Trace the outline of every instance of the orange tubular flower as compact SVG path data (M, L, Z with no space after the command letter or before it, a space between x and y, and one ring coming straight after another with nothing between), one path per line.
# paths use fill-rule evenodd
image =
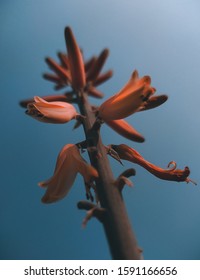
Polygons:
M65 30L65 35L66 43L68 54L69 64L72 81L72 86L75 90L79 90L84 88L86 84L85 70L84 65L83 58L80 49L78 45L71 29L69 28L71 27L66 27Z
M139 78L137 70L135 70L127 84L121 89L119 93L116 94L104 102L99 108L99 117L106 121L121 119L125 118L134 113L147 101L150 96L154 94L155 88L151 87L151 78L148 76L144 76L143 78Z
M35 97L34 98L35 103L30 103L27 105L27 109L26 113L30 116L41 122L52 123L58 124L65 123L79 116L74 106L66 102L57 101L53 102L49 102L37 96Z
M138 132L130 125L124 120L122 119L118 120L105 121L107 122L105 123L109 126L119 134L128 139L136 142L140 142L141 143L145 141L144 137Z
M62 149L58 156L55 169L54 174L51 178L45 181L39 183L39 186L47 188L46 192L41 201L45 203L50 203L55 202L63 198L67 195L73 184L78 172L82 175L86 184L90 184L94 178L98 178L98 172L81 157L79 150L77 146L73 144L66 144Z
M188 178L190 171L188 167L186 167L182 170L178 169L176 169L176 163L173 161L168 164L168 168L170 165L174 165L169 169L163 169L151 163L146 160L135 150L128 146L124 144L120 144L122 145L111 145L111 148L115 150L118 154L121 160L122 159L127 160L137 164L143 167L147 170L152 174L161 179L165 180L181 182L184 181L188 183L191 182L195 184L196 186L196 183L192 181L192 180Z

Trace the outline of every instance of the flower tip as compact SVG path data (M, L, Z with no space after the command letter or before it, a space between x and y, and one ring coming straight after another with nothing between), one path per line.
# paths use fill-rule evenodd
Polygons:
M27 104L26 100L23 100L19 102L19 105L24 108L28 107L27 106Z
M139 74L137 70L134 70L132 74L132 78L134 79L138 79L139 78Z
M47 64L48 64L51 59L49 57L45 57L45 59L44 59Z
M166 95L162 95L162 99L161 97L162 103L163 103L167 101L169 97Z
M110 52L108 48L105 48L102 53L103 54L107 57L108 56Z
M76 40L74 35L70 27L66 27L65 30L65 37L67 50L68 54L69 62L69 66L71 74L72 80L72 87L77 90L84 88L86 81L84 65L82 54Z
M38 186L44 188L45 187L44 182L38 182Z
M139 136L138 137L136 140L134 139L135 142L141 143L145 142L145 138L141 135Z
M70 41L76 42L76 40L73 33L72 29L68 26L67 26L64 31L66 42L68 41L72 42Z
M64 31L65 32L65 36L72 35L73 33L72 34L72 29L68 26L67 26Z
M52 197L49 197L49 196L45 194L42 198L41 201L43 203L48 204L53 202L55 201L50 198Z

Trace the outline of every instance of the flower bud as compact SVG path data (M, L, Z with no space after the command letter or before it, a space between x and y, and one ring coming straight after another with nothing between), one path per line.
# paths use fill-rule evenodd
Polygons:
M74 106L69 103L60 101L50 102L47 101L37 96L33 98L35 102L31 103L28 104L26 114L27 114L32 117L39 121L49 123L53 123L57 124L66 123L73 119L77 117L78 115Z

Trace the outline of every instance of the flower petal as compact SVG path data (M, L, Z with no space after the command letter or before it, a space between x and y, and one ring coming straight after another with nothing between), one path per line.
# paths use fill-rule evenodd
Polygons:
M79 149L75 156L74 157L76 160L76 166L79 173L83 176L85 184L86 183L90 183L94 178L98 178L98 173L96 169L85 161L82 157L79 151Z
M66 93L68 94L53 95L43 96L42 99L49 102L61 101L64 102L72 102L73 98L73 94L71 93ZM34 103L34 99L32 98L30 99L26 99L21 101L20 104L22 107L26 108L29 103Z
M79 150L77 146L73 144L68 144L63 147L58 156L53 176L49 179L45 181L39 183L39 186L47 188L45 194L41 200L45 203L51 203L59 200L65 197L68 193L72 186L74 182L78 172L84 177L84 181L89 184L93 179L98 177L98 173L95 168L86 162L81 156Z
M57 160L55 169L54 174L51 178L43 182L39 182L39 186L43 187L47 187L46 193L45 194L41 200L45 203L49 203L54 202L61 199L67 195L73 184L76 177L78 171L77 168L77 164L75 160L74 159L74 154L76 154L78 149L75 145L71 144L67 144L69 145L65 145L59 154Z
M161 105L167 101L168 100L168 96L166 95L159 95L157 96L153 96L148 99L138 110L138 111L142 111L152 109L157 107Z

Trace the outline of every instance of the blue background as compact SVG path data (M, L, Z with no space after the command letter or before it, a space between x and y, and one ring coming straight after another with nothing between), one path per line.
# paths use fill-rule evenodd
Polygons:
M108 47L111 52L104 70L113 69L115 76L100 88L108 97L120 90L129 78L133 70L137 69L141 76L147 74L152 76L152 85L156 87L158 94L163 93L168 94L170 101L156 109L132 115L127 120L146 137L145 143L141 144L124 139L105 125L102 130L104 144L116 144L125 143L135 148L148 160L164 168L172 160L176 161L179 169L188 165L191 170L191 178L200 183L199 169L200 117L199 109L200 99L200 3L196 0L170 0L166 1L152 0L100 0L59 0L55 1L43 0L14 1L8 0L0 1L0 83L1 101L0 105L1 149L0 220L0 259L111 259L102 227L95 219L91 220L85 229L80 226L86 212L76 209L76 203L85 197L82 178L78 177L68 197L57 203L50 205L45 205L39 202L45 191L37 186L38 182L48 178L52 175L58 153L65 144L83 140L82 128L72 131L74 122L63 125L53 125L40 123L26 116L18 104L20 100L37 95L41 96L54 93L52 84L42 79L41 73L48 72L43 58L49 56L56 59L56 51L65 51L64 32L65 26L71 26L79 44L83 48L86 59L93 55L100 53L103 48ZM162 181L153 176L139 166L135 166L138 175L134 178L134 189L125 189L124 196L128 213L140 246L144 251L144 259L200 259L200 188L191 184ZM110 160L116 177L124 170L118 163ZM134 167L131 163L125 162L125 168ZM98 100L90 99L92 103L101 104Z

